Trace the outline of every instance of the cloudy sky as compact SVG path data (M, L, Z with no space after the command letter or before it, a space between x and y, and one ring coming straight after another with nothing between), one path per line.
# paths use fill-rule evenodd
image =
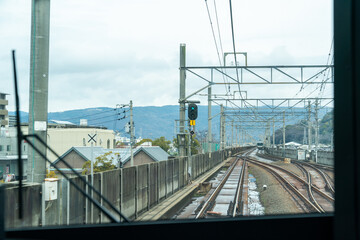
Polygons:
M221 49L225 52L233 51L229 5L229 1L221 0L126 0L51 0L50 25L49 96L49 112L92 107L113 107L133 100L134 106L157 106L178 104L179 92L179 45L185 42L187 54L186 62L188 66L218 66L219 62L207 9L208 7L219 50L220 46L219 29L222 43ZM248 53L248 65L265 65L326 64L333 39L333 31L332 0L301 0L297 1L279 0L237 0L232 2L236 50ZM0 92L10 93L8 110L14 110L14 102L13 77L11 67L11 50L16 49L18 73L20 85L21 110L28 111L30 54L31 0L1 0L0 5ZM206 85L205 83L188 75L187 86L188 93ZM284 88L270 90L277 96L290 92L293 96L298 90ZM252 91L270 93L265 87Z

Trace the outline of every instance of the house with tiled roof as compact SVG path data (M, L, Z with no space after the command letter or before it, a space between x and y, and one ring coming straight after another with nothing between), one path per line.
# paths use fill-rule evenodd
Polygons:
M130 167L131 153L130 148L105 149L101 147L72 147L61 156L54 162L55 166L64 172L70 175L74 175L69 167L67 167L65 163L60 160L60 158L71 166L76 172L81 173L83 169L82 168L86 161L90 160L92 157L95 161L96 158L110 152L107 157L117 168ZM134 166L149 163L167 160L170 155L161 148L157 146L140 146L133 149L134 162Z

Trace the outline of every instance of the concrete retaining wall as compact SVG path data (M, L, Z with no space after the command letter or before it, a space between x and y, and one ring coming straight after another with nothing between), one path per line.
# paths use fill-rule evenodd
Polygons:
M317 159L317 163L332 166L334 166L334 154L333 152L325 151L318 151L317 154L318 154ZM285 156L286 158L290 158L296 160L298 160L298 150L296 149L285 149ZM279 157L283 157L283 149L267 148L265 150L268 154L273 155ZM311 151L309 155L311 160L315 162L315 151Z

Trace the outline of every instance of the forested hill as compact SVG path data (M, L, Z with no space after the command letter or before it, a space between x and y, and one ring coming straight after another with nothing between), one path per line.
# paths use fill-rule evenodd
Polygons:
M168 105L159 107L154 106L138 107L134 107L133 113L135 128L135 135L138 137L155 139L163 136L167 139L172 140L175 135L175 120L179 119L179 105ZM88 125L97 126L102 126L119 132L124 136L128 136L124 131L124 127L127 122L129 122L129 108L118 109L105 107L99 107L97 108L91 108L65 111L61 112L50 112L48 115L48 121L55 120L68 121L77 125L80 123L80 119L88 119ZM204 134L207 130L208 120L208 107L205 105L198 105L198 117L196 121L196 131L202 131ZM220 117L218 114L220 111L220 107L216 105L212 107L212 116L215 116L212 121L212 130L215 139L219 139L220 125ZM28 113L21 112L21 122L28 122ZM264 135L264 130L258 129L257 132L252 131L251 133L256 135L259 138ZM291 119L291 121L287 124L295 124L305 117ZM322 118L329 109L321 109L318 115ZM14 112L9 112L10 115L14 115ZM230 132L228 125L227 132Z
M292 125L287 125L285 129L285 134L286 142L291 142L293 141L302 144L304 139L304 129L306 138L308 134L308 123L304 120L302 120ZM333 131L333 109L323 116L321 120L319 120L319 143L326 144L330 144L331 142ZM275 133L275 140L276 144L282 143L282 132L279 128ZM315 122L312 122L313 129L312 130L312 140L315 136ZM314 144L314 139L313 142Z
M175 120L179 119L179 105L168 105L159 107L154 106L138 107L133 107L133 115L135 127L135 133L136 137L149 138L154 139L163 136L167 139L172 140L175 135ZM125 124L130 121L129 117L130 115L129 108L118 109L105 107L100 107L96 108L91 108L65 111L61 112L52 112L48 113L48 121L55 120L67 121L79 125L80 123L80 119L87 119L88 125L95 126L102 126L120 132L123 136L127 136L124 129ZM196 130L199 130L207 128L208 109L207 106L198 105L198 117L196 121ZM213 131L217 133L219 130L219 117L215 117L213 120ZM25 112L21 112L21 122L28 122L28 113ZM213 115L219 114L220 106L213 106L212 111ZM15 112L9 112L10 115L15 115Z

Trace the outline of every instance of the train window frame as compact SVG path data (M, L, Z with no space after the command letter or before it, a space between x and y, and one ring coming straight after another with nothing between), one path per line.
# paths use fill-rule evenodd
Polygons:
M360 158L356 149L360 149L360 124L357 120L360 116L360 106L357 102L358 98L356 94L360 89L360 85L356 81L356 77L360 76L360 4L354 0L345 1L341 0L334 0L334 38L335 72L334 95L335 100L334 115L335 161L336 191L335 214L284 215L253 217L246 217L231 219L177 220L173 221L140 222L117 224L85 225L77 226L59 226L28 229L5 230L6 238L32 238L43 239L52 238L80 237L89 239L110 236L115 234L125 236L130 233L135 238L153 236L157 238L181 237L192 238L199 238L230 237L234 235L234 228L241 237L250 237L257 239L265 238L288 239L290 234L291 239L342 239L358 239L360 235L360 207L358 201L360 197L360 180L359 176L360 166L357 162ZM348 144L351 140L352 144Z

